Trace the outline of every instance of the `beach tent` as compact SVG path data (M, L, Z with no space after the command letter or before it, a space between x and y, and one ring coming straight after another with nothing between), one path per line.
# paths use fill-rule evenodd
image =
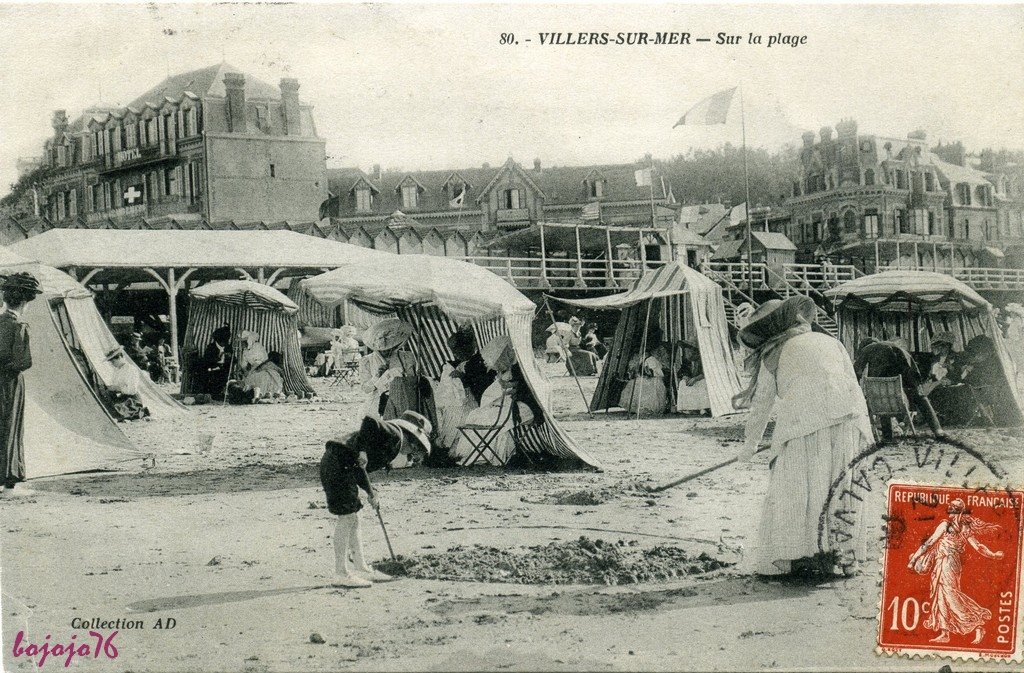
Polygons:
M925 271L895 270L865 276L842 284L825 292L836 304L841 341L851 354L861 339L869 336L881 339L904 337L913 351L931 351L931 336L938 332L948 331L956 336L962 347L978 334L992 338L1005 380L992 382L1000 388L1002 398L1015 401L1013 405L1004 405L1007 417L1000 420L1009 426L1024 423L1024 402L1015 384L1015 368L998 327L991 305L971 287L949 275Z
M665 340L671 345L682 339L698 345L707 386L712 416L734 413L731 400L742 388L731 348L721 288L701 273L680 262L672 262L645 274L623 293L588 299L551 298L577 307L600 310L620 310L621 314L612 344L590 405L592 411L617 407L627 374L628 362L642 346L645 325L656 320L662 329ZM675 376L670 376L670 401L675 399ZM676 371L679 363L669 362L669 371ZM675 348L670 348L671 356L676 357Z
M454 357L447 346L447 338L461 326L471 326L481 349L495 337L506 334L510 337L526 382L543 412L543 423L529 447L517 446L517 451L527 451L534 462L555 464L559 466L599 468L598 462L584 451L563 431L550 412L550 391L534 357L531 339L534 304L513 287L482 267L453 259L427 255L404 255L368 258L302 281L302 287L314 299L329 307L347 301L362 312L383 318L397 317L413 325L414 333L409 344L428 377L438 378L443 364Z
M101 361L104 347L116 343L95 309L91 293L67 275L55 269L30 261L0 247L0 276L22 271L33 274L40 282L43 293L27 305L22 316L29 326L33 366L25 372L26 397L25 454L27 478L33 478L97 470L113 469L130 462L140 463L142 454L126 437L104 406L95 387L95 378L103 368L94 369L90 354L98 353ZM172 400L168 405L162 401L153 407L165 412L178 408Z
M182 394L193 394L197 389L193 368L197 359L211 341L214 330L225 324L230 327L233 347L238 356L240 345L239 338L242 331L250 330L258 334L268 353L276 351L282 355L285 394L304 394L314 392L306 376L300 350L298 322L297 318L298 306L281 292L268 285L246 280L227 280L210 283L191 290L188 323L183 346Z

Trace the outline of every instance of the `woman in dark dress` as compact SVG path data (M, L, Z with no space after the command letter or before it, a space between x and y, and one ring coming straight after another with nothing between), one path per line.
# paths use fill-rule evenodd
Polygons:
M27 324L21 319L21 312L26 304L41 293L38 281L28 273L16 273L7 277L1 286L5 309L0 316L0 439L3 443L3 450L0 454L0 476L6 489L13 489L16 483L25 480L24 431L25 386L23 372L32 366Z

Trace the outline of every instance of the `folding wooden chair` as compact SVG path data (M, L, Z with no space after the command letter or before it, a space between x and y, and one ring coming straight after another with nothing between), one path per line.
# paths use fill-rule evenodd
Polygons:
M974 425L978 421L982 421L988 427L996 427L993 411L992 396L996 389L994 385L977 386L967 385L973 400L974 412L971 418L967 423L968 426Z
M342 351L342 362L333 362L333 378L330 384L330 388L343 382L347 383L351 386L359 384L359 367L360 351L357 349L349 349Z
M459 432L472 447L470 453L460 464L464 466L472 465L482 459L489 462L487 457L488 453L499 465L504 466L512 454L505 458L501 457L494 447L494 443L508 424L512 422L514 403L507 394L502 398L496 421L491 424L464 424L459 427Z
M902 377L898 375L894 377L873 377L865 376L861 383L872 422L877 418L880 424L890 422L890 418L905 419L908 424L912 434L917 435L909 402L902 385Z

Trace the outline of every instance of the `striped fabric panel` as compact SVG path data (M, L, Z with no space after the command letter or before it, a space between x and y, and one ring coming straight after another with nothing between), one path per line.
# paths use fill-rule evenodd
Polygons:
M238 356L238 335L245 330L251 330L261 336L261 341L268 351L279 351L283 356L284 390L288 394L313 392L305 373L299 345L297 313L289 315L279 311L256 310L234 303L193 299L190 308L184 346L181 393L187 394L195 391L192 370L193 363L211 341L213 331L223 324L228 324L232 332L233 346Z
M303 326L311 326L329 328L335 328L344 324L342 317L344 313L344 304L333 307L327 307L313 299L301 286L297 277L291 281L286 294L299 307L298 316L299 324Z
M454 357L447 343L449 337L457 330L458 326L435 306L421 305L398 308L396 316L414 327L413 335L409 342L411 351L415 354L424 374L433 379L439 378L444 364Z

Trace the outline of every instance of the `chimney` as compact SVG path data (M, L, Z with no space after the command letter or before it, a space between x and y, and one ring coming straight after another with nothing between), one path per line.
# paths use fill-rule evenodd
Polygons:
M242 73L225 73L224 79L227 101L227 108L228 130L235 133L245 133L247 129L246 116L245 77Z
M482 169L490 169L491 166L490 165L488 162L484 162L482 165Z
M810 131L802 133L802 138L804 147L809 147L813 146L815 137L814 133Z
M373 169L372 176L374 180L380 180L381 176L381 164L374 164Z
M60 108L59 110L55 110L52 116L52 126L56 134L57 133L62 133L68 128L68 119L66 110Z
M534 171L540 174L542 166L541 161L539 158L535 158L533 163L534 165Z
M857 134L857 124L855 120L849 119L847 120L843 120L837 123L835 128L839 139L855 139Z
M285 131L286 135L301 135L301 123L298 94L299 86L298 80L294 78L282 78L279 83L282 100L282 111L285 122Z
M832 133L833 131L831 127L825 126L820 129L820 137L822 142L830 142L832 138Z

